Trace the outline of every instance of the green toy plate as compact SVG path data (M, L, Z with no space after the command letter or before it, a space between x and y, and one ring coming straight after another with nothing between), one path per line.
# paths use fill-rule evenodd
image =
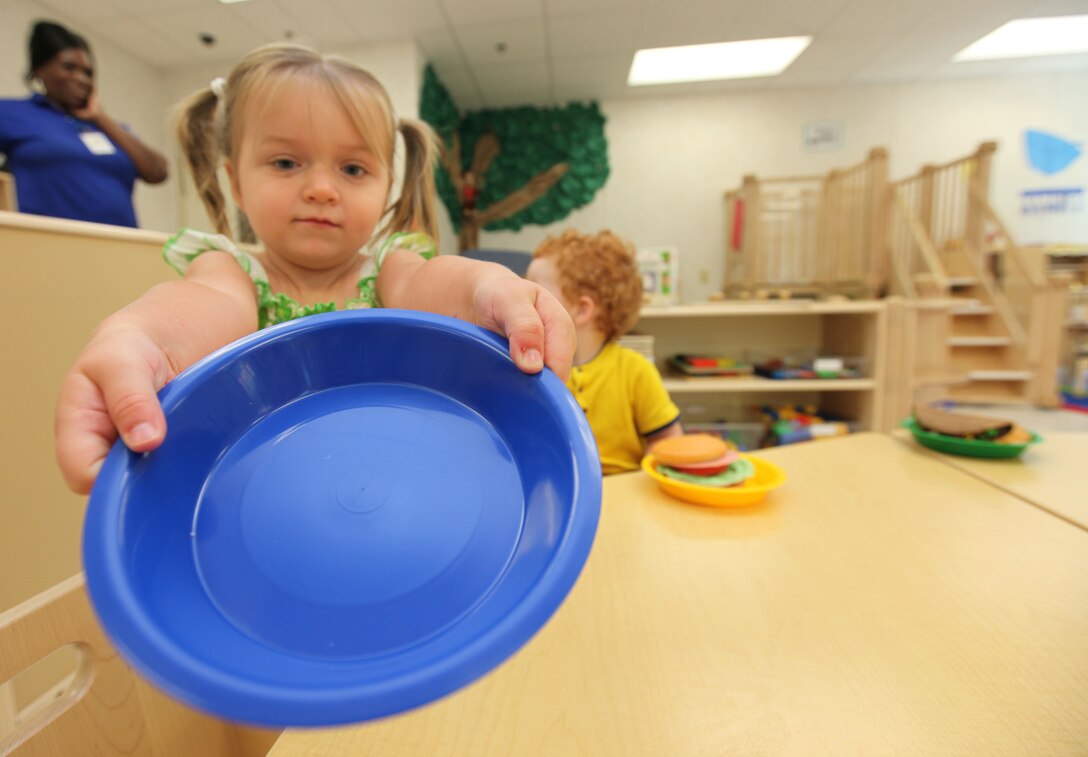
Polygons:
M1040 442L1044 439L1033 431L1031 441L1015 444L1007 444L975 440L945 435L929 431L920 427L913 417L902 420L900 425L910 430L917 442L926 447L944 453L963 456L997 459L1018 457L1031 444Z

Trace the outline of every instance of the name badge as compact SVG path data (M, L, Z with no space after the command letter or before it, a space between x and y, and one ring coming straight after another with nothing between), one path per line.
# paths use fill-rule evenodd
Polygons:
M108 139L104 133L92 131L79 133L80 138L91 153L97 155L110 155L116 153L116 149L113 143Z

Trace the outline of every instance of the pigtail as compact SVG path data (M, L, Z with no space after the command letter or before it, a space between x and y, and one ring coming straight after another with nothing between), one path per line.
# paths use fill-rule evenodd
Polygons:
M404 175L400 196L392 207L392 214L386 226L386 231L422 231L437 241L438 235L435 208L435 198L436 194L434 172L437 153L437 139L432 129L422 122L409 119L399 119L398 130L403 138L405 146Z
M189 167L198 194L218 232L230 237L231 230L226 211L226 201L218 180L219 157L220 153L216 121L217 97L209 87L188 96L178 107L175 114L176 132L182 152Z

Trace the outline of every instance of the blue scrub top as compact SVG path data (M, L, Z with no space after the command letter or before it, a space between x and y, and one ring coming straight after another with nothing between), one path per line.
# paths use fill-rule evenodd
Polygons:
M14 177L20 212L131 227L138 226L132 201L132 193L137 174L134 164L127 154L92 123L78 119L55 107L42 95L37 94L25 99L0 99L0 153L7 155L6 168ZM113 154L95 154L79 135L96 132L114 146Z

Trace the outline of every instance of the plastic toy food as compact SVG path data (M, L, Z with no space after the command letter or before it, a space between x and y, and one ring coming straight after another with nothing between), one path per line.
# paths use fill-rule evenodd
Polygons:
M737 461L739 454L735 449L729 449L726 453L718 457L700 462L670 466L677 471L686 474L700 476L710 476L721 473Z
M741 456L730 444L711 434L693 433L661 440L651 448L651 455L655 460L653 471L655 475L697 486L711 488L731 487L741 484L755 474L755 468L748 458Z
M650 451L661 464L672 466L682 466L696 464L722 457L729 451L729 447L721 438L708 434L695 433L668 438L655 444Z
M663 473L659 464L652 453L645 456L641 464L642 470L652 478L664 492L685 502L719 508L748 507L762 502L770 492L784 483L786 479L784 471L778 466L764 459L741 453L739 462L743 461L751 465L754 471L752 475L742 482L731 486L705 486L671 478Z
M921 428L935 433L969 439L996 440L1012 431L1014 425L1012 421L968 414L951 412L931 405L919 405L914 410L914 417Z

